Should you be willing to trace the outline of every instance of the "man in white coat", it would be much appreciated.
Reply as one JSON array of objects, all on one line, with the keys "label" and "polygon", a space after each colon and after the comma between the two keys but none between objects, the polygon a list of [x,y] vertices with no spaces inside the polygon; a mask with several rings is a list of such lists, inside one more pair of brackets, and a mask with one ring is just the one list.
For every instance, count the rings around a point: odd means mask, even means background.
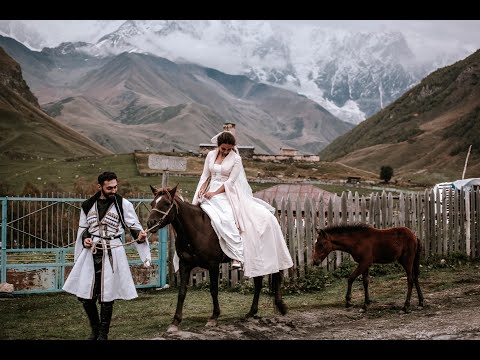
[{"label": "man in white coat", "polygon": [[[116,194],[118,187],[116,174],[112,172],[104,172],[98,176],[98,192],[93,196],[82,203],[74,257],[74,265],[63,287],[64,291],[74,294],[82,304],[88,316],[92,332],[88,340],[107,340],[112,316],[114,300],[119,299],[129,300],[138,297],[125,251],[121,239],[127,227],[135,240],[134,244],[145,267],[150,267],[151,257],[147,234],[143,229],[136,214],[132,203]],[[100,317],[96,306],[97,299],[100,304]]]}]

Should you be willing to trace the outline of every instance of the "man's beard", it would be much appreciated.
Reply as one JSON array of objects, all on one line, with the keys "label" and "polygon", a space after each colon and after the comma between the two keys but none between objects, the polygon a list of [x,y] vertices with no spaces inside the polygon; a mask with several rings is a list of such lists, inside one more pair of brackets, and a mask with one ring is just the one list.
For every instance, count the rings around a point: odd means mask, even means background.
[{"label": "man's beard", "polygon": [[103,188],[101,191],[104,198],[106,199],[113,200],[113,199],[115,196],[116,195],[112,193],[110,194],[106,194],[103,190]]}]

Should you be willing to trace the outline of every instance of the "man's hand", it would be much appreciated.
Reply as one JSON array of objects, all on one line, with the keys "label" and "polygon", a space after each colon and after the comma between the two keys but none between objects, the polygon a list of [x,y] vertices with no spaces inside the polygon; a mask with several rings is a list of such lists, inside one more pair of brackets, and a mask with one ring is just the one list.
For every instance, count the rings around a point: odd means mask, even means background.
[{"label": "man's hand", "polygon": [[93,240],[90,238],[85,238],[83,244],[84,242],[84,247],[88,248],[92,247],[93,243]]},{"label": "man's hand", "polygon": [[147,236],[147,233],[143,230],[141,230],[138,237],[136,241],[139,243],[143,243],[145,240]]}]

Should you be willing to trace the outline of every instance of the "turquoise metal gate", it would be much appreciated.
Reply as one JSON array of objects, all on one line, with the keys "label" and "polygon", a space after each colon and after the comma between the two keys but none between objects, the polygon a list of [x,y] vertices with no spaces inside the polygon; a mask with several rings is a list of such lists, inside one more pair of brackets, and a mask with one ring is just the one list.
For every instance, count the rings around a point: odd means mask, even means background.
[{"label": "turquoise metal gate", "polygon": [[[0,282],[14,284],[14,294],[56,292],[62,291],[63,284],[73,265],[73,256],[81,203],[86,199],[78,198],[47,197],[43,198],[29,197],[0,197],[1,203],[1,253]],[[149,237],[152,259],[152,267],[148,269],[144,268],[138,254],[133,246],[125,246],[136,288],[165,287],[167,277],[167,233],[168,229],[164,228],[157,233]],[[151,199],[128,199],[133,203],[141,223],[145,225]]]}]

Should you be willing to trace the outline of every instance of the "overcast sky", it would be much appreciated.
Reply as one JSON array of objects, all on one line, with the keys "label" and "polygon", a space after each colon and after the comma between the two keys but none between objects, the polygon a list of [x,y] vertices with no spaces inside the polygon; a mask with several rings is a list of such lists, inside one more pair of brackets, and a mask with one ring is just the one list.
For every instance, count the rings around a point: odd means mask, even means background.
[{"label": "overcast sky", "polygon": [[[308,26],[316,26],[332,30],[375,31],[385,31],[392,30],[401,31],[406,38],[409,45],[416,54],[432,52],[453,52],[460,51],[471,53],[480,48],[480,20],[269,20],[273,26],[301,27]],[[50,42],[49,46],[55,46],[64,41],[95,41],[94,36],[105,23],[94,20],[22,20],[32,25],[40,34],[46,35]],[[113,31],[125,20],[110,20],[107,30]]]}]

